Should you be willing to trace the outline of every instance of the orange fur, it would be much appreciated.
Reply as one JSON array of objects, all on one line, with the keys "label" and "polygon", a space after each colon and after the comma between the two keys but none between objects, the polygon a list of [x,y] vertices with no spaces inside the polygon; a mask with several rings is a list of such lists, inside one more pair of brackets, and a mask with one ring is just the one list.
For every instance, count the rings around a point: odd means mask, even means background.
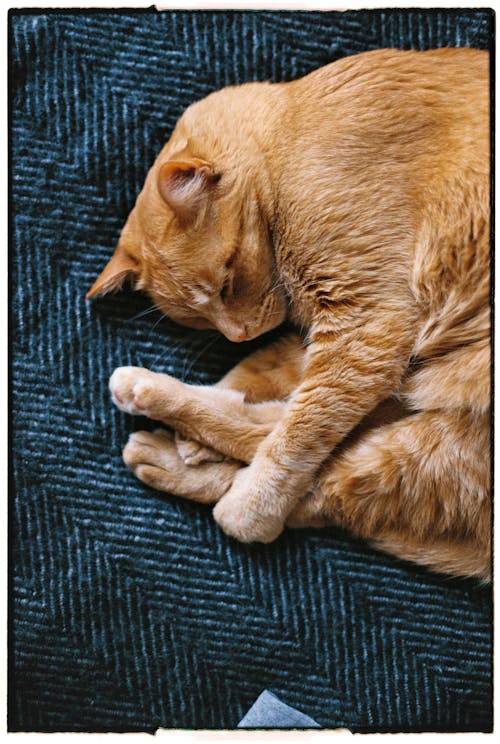
[{"label": "orange fur", "polygon": [[125,410],[158,417],[203,446],[193,460],[182,460],[182,445],[159,434],[134,436],[125,451],[125,460],[143,480],[187,497],[200,498],[200,488],[192,485],[197,472],[206,501],[217,502],[213,514],[226,532],[244,541],[275,539],[286,523],[296,526],[338,524],[389,552],[445,572],[488,577],[490,522],[489,488],[490,318],[489,287],[489,62],[487,53],[466,49],[443,49],[427,52],[377,51],[346,58],[288,84],[253,83],[220,91],[188,108],[155,162],[122,233],[117,252],[128,257],[127,272],[110,279],[110,264],[91,289],[89,297],[117,286],[130,275],[171,318],[195,327],[216,327],[231,340],[242,341],[271,329],[288,317],[299,331],[241,363],[214,388],[189,387],[171,378],[135,368],[117,369],[110,383],[116,403]]}]

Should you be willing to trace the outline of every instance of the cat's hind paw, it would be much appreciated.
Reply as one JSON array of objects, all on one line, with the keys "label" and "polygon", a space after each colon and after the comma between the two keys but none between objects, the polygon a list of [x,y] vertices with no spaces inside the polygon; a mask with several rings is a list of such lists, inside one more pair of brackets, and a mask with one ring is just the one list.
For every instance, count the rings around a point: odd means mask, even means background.
[{"label": "cat's hind paw", "polygon": [[158,429],[153,432],[139,431],[132,434],[123,452],[124,463],[133,471],[137,478],[156,490],[165,492],[203,503],[215,503],[229,488],[236,472],[240,466],[238,462],[228,460],[218,463],[204,463],[195,467],[186,465],[178,454],[173,432]]},{"label": "cat's hind paw", "polygon": [[130,435],[129,440],[123,451],[123,459],[125,463],[139,479],[157,490],[174,493],[182,467],[178,461],[172,432],[158,429],[154,432],[139,431]]}]

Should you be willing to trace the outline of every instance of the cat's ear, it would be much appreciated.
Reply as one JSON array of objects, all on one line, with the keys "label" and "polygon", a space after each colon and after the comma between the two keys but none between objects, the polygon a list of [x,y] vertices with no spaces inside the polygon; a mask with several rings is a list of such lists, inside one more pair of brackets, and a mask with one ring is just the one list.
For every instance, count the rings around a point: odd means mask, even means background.
[{"label": "cat's ear", "polygon": [[138,264],[124,249],[119,242],[113,255],[87,294],[85,299],[89,299],[103,294],[120,289],[126,280],[137,275],[139,271]]},{"label": "cat's ear", "polygon": [[206,161],[196,158],[189,158],[181,160],[169,160],[160,167],[158,175],[158,190],[164,200],[181,220],[186,222],[195,218],[204,204],[207,196],[219,180],[221,176],[216,173],[212,165]]}]

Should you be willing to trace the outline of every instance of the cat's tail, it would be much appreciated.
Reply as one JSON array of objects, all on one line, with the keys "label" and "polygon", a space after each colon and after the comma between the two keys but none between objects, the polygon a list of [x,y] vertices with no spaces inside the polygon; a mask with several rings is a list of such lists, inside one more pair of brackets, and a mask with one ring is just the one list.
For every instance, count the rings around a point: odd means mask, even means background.
[{"label": "cat's tail", "polygon": [[461,577],[474,577],[478,579],[484,584],[488,584],[491,580],[491,545],[479,546],[471,541],[453,542],[442,539],[437,539],[424,544],[415,540],[413,541],[396,533],[390,533],[369,542],[375,548],[391,554],[403,560],[410,561],[428,568],[436,572]]}]

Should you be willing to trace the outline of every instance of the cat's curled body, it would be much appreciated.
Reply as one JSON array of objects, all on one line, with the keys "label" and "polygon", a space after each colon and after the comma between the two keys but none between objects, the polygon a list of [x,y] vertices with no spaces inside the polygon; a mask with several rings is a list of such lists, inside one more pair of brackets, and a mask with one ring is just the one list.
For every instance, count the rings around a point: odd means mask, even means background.
[{"label": "cat's curled body", "polygon": [[162,490],[216,504],[213,515],[225,531],[243,541],[272,541],[285,526],[339,525],[391,553],[444,572],[488,578],[490,565],[489,422],[490,388],[490,187],[488,54],[470,49],[444,49],[428,52],[376,51],[343,59],[288,84],[252,83],[216,92],[187,110],[151,169],[114,254],[88,296],[119,287],[128,276],[170,317],[194,327],[216,327],[234,342],[252,338],[289,319],[298,331],[242,362],[214,387],[197,387],[139,368],[118,368],[109,382],[116,404],[124,410],[162,420],[183,435],[225,455],[194,464],[193,447],[163,432],[133,434],[123,456],[140,479]]}]

